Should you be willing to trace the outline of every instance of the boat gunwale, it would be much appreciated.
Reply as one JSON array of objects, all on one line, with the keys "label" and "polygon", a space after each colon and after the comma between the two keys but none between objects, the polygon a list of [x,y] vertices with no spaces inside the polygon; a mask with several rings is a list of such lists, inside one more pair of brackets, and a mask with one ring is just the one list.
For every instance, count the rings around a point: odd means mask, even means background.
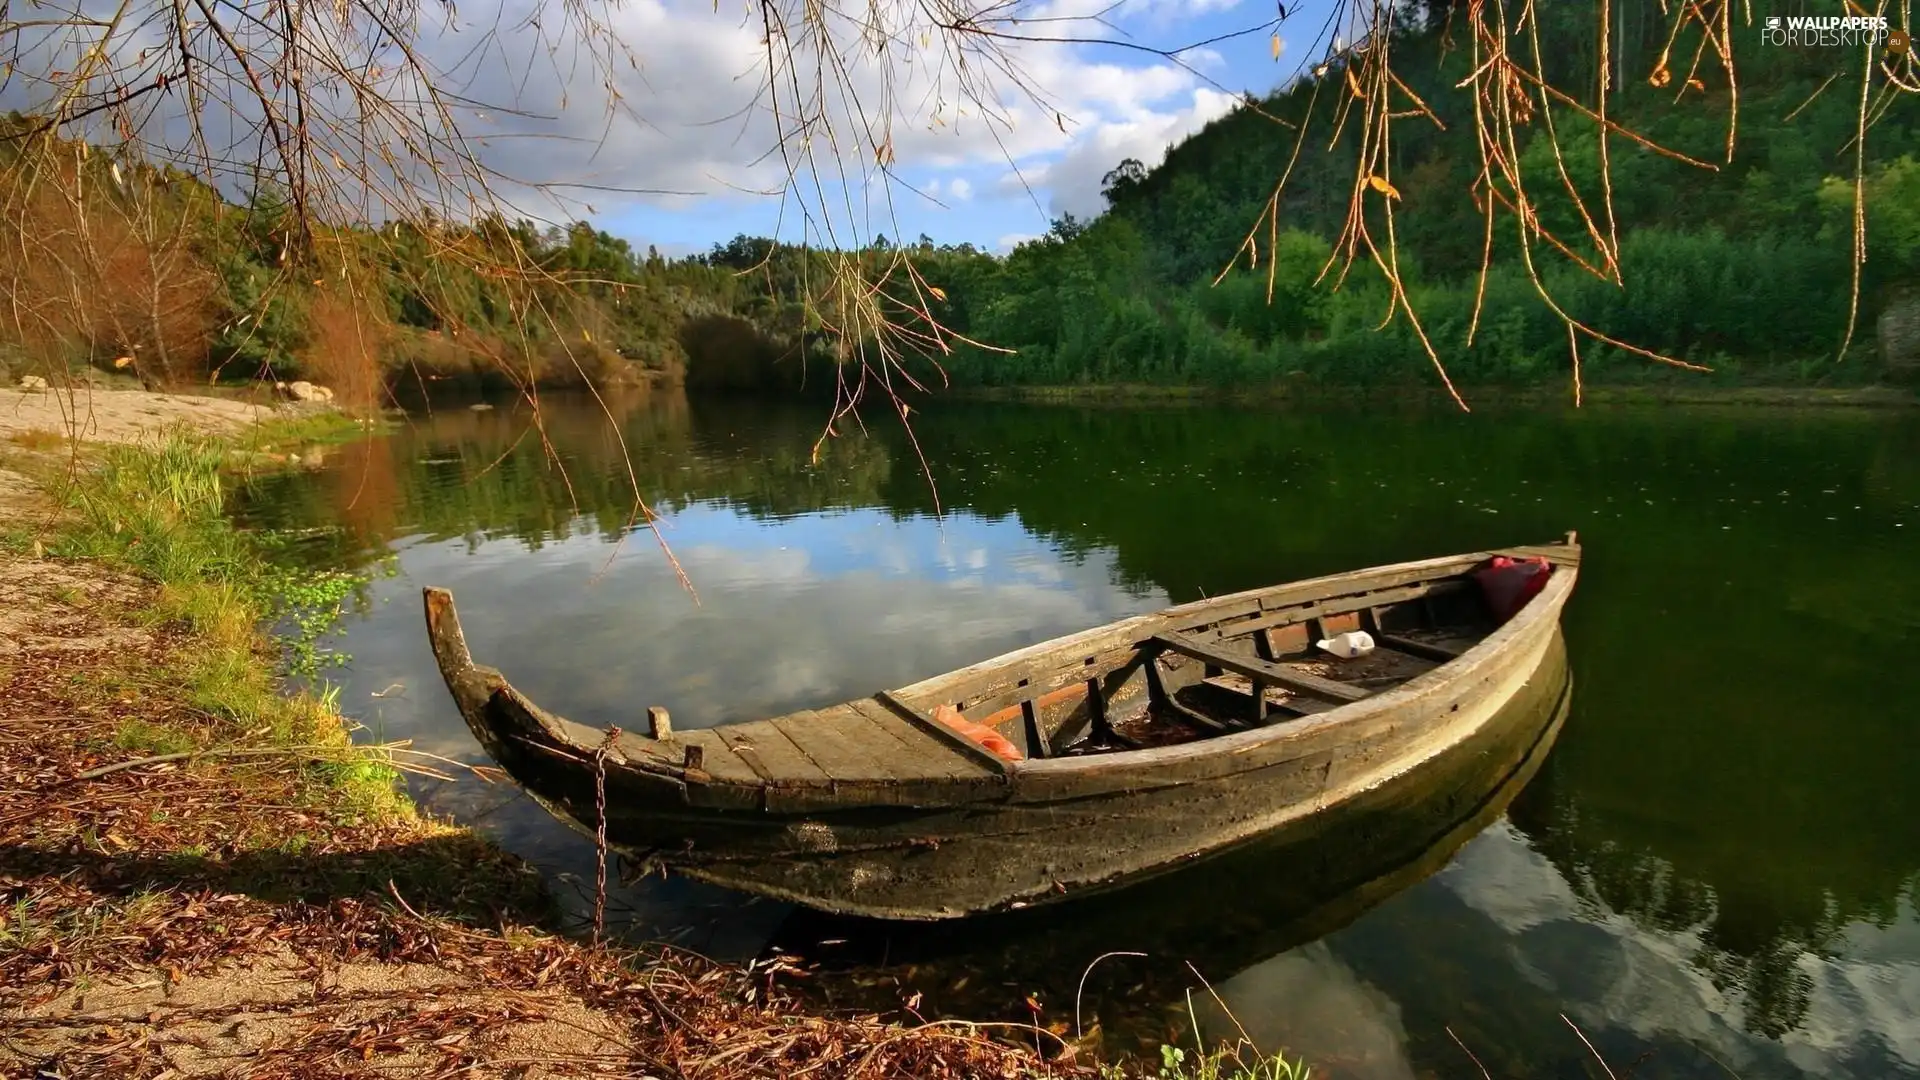
[{"label": "boat gunwale", "polygon": [[[1179,626],[1181,620],[1228,609],[1291,590],[1309,590],[1432,569],[1432,580],[1461,575],[1501,554],[1549,554],[1557,548],[1564,552],[1544,588],[1503,624],[1456,657],[1387,690],[1310,716],[1165,746],[1005,762],[997,773],[981,772],[1011,792],[1023,776],[1035,780],[1163,766],[1248,752],[1269,744],[1307,738],[1416,701],[1489,665],[1524,635],[1536,633],[1541,622],[1554,623],[1577,578],[1581,548],[1576,544],[1498,549],[1408,561],[1264,586],[1144,613],[1033,644],[873,696],[919,712],[924,726],[940,726],[925,714],[924,704],[959,681],[1059,654],[1145,647],[1156,634]],[[461,634],[449,591],[426,588],[430,630],[443,619],[453,627],[455,640],[436,642],[435,660],[464,715],[470,705],[478,712],[501,690],[516,699],[549,738],[582,754],[594,754],[594,746],[570,735],[567,726],[598,733],[603,730],[546,712],[517,690],[501,670],[474,662]],[[693,782],[682,766],[630,757],[616,749],[612,755],[628,768],[679,781]],[[714,778],[701,778],[703,786],[752,787]],[[1362,583],[1348,593],[1334,592],[1306,603],[1369,591]],[[767,716],[755,721],[734,721],[696,730],[712,731],[741,723],[766,722]],[[458,651],[443,658],[441,643]]]},{"label": "boat gunwale", "polygon": [[1009,764],[1009,779],[1049,777],[1133,767],[1150,767],[1247,752],[1274,743],[1305,739],[1412,703],[1490,665],[1525,638],[1537,633],[1542,623],[1554,623],[1577,579],[1577,567],[1561,564],[1546,586],[1514,616],[1460,655],[1386,691],[1306,717],[1164,746],[1075,756],[1025,760]]}]

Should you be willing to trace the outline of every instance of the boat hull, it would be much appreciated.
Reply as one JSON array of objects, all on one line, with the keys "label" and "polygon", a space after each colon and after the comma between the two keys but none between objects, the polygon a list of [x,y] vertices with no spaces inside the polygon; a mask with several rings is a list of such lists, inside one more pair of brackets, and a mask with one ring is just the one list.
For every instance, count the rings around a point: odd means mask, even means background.
[{"label": "boat hull", "polygon": [[[1088,999],[1088,1019],[1121,1040],[1162,1023],[1157,1003],[1180,999],[1196,969],[1217,983],[1285,951],[1338,930],[1445,867],[1466,845],[1502,816],[1543,767],[1569,710],[1573,681],[1570,672],[1558,695],[1534,713],[1525,694],[1489,729],[1490,745],[1453,748],[1421,770],[1388,782],[1298,826],[1287,826],[1219,855],[1086,900],[966,920],[902,924],[823,915],[802,908],[787,919],[769,947],[806,958],[818,969],[808,985],[825,1008],[885,1011],[897,1007],[902,993],[925,990],[924,1015],[1015,1018],[1025,1015],[1024,994],[1047,1000]],[[1116,951],[1135,954],[1097,992],[1079,980],[1092,963]],[[1005,977],[983,981],[964,977],[985,969]],[[1231,903],[1194,903],[1210,897],[1232,897]]]},{"label": "boat hull", "polygon": [[1393,802],[1398,788],[1431,798],[1427,774],[1452,772],[1470,759],[1524,755],[1540,731],[1540,718],[1564,692],[1568,683],[1567,652],[1555,622],[1470,689],[1435,696],[1421,708],[1384,722],[1366,744],[1317,749],[1203,780],[1043,802],[988,804],[916,815],[905,831],[921,840],[900,844],[897,827],[877,827],[855,815],[819,815],[780,824],[781,831],[809,834],[822,849],[747,855],[723,847],[672,854],[646,845],[622,845],[628,855],[664,864],[690,877],[843,915],[916,920],[1035,906],[1132,884],[1256,840],[1284,845],[1291,835],[1307,836],[1350,811],[1348,804]]},{"label": "boat hull", "polygon": [[[589,728],[541,711],[494,670],[473,664],[448,593],[427,590],[427,617],[437,662],[473,733],[522,788],[561,820],[606,840],[643,869],[658,868],[838,914],[926,921],[1049,903],[1148,877],[1277,833],[1308,835],[1344,810],[1434,774],[1460,755],[1500,754],[1568,679],[1558,619],[1577,579],[1579,549],[1570,542],[1544,551],[1557,567],[1526,606],[1455,653],[1387,631],[1391,611],[1474,593],[1466,578],[1496,554],[1480,553],[1382,567],[1203,601],[1085,631],[867,699],[764,721],[647,735]],[[1283,718],[1270,714],[1265,688],[1239,695],[1258,715],[1209,736],[1117,752],[1002,760],[934,720],[942,708],[989,719],[1007,711],[1034,730],[1066,731],[1123,716],[1196,713],[1179,702],[1186,690],[1222,690],[1222,671],[1267,679],[1324,699]],[[1281,661],[1274,633],[1322,630],[1342,618],[1371,620],[1394,649],[1437,652],[1421,674],[1390,678],[1391,689],[1364,691]]]}]

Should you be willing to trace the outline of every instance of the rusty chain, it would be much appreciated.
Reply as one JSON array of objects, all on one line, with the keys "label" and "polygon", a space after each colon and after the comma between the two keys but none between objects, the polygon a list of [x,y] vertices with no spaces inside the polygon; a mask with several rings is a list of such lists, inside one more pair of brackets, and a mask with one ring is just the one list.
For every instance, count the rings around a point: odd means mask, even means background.
[{"label": "rusty chain", "polygon": [[594,757],[596,800],[596,845],[597,865],[593,941],[596,948],[602,941],[606,901],[607,857],[605,781],[605,760],[607,754],[621,733],[618,726],[610,726]]}]

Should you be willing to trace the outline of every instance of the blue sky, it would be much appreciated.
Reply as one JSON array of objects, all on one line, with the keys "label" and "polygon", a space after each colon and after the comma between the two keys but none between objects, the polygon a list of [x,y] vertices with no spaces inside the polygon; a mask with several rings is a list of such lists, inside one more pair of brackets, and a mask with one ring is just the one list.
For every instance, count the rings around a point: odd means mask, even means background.
[{"label": "blue sky", "polygon": [[[421,107],[429,83],[452,111],[465,145],[494,175],[486,194],[463,182],[423,192],[436,211],[458,217],[503,200],[507,209],[549,223],[585,218],[637,245],[683,255],[747,232],[844,248],[882,235],[1005,248],[1045,230],[1059,214],[1098,214],[1100,177],[1126,157],[1157,165],[1166,149],[1232,109],[1244,93],[1264,94],[1324,53],[1333,0],[1299,0],[1280,23],[1274,0],[595,0],[500,0],[423,18],[410,66],[384,39],[300,41],[305,63],[366,73],[390,109],[357,113],[336,84],[318,87],[312,103],[335,110],[322,126],[320,160],[332,157],[346,212],[380,219],[417,210],[382,193],[409,172],[424,175],[419,147],[445,147],[442,119]],[[128,79],[160,62],[164,19],[120,30],[50,33],[23,44],[19,71],[72,71],[80,55],[108,54]],[[247,132],[259,107],[232,71],[211,75],[201,115],[217,156],[236,172],[217,182],[245,186],[258,149]],[[145,99],[138,137],[155,156],[193,159],[187,99],[171,92]],[[61,90],[57,80],[21,77],[0,83],[0,107],[38,110]],[[73,0],[82,13],[108,26],[112,0]],[[831,40],[838,64],[821,65],[819,42]],[[113,140],[104,113],[87,138]],[[579,19],[600,19],[604,33],[583,32]],[[441,177],[460,172],[433,150]],[[965,22],[986,33],[944,30]],[[796,170],[781,157],[809,159]]]},{"label": "blue sky", "polygon": [[[512,174],[593,185],[570,211],[617,235],[671,254],[701,251],[740,232],[800,239],[802,205],[843,244],[881,235],[1003,248],[1044,231],[1053,216],[1099,212],[1099,177],[1127,156],[1155,165],[1167,148],[1229,110],[1243,90],[1263,95],[1324,50],[1330,0],[1289,5],[1279,61],[1272,56],[1272,0],[1132,0],[1103,11],[1104,0],[1025,0],[1006,33],[1038,37],[1123,40],[1164,49],[1251,30],[1182,55],[1183,65],[1154,54],[1111,44],[1020,41],[1004,46],[1046,108],[1002,75],[986,85],[962,86],[951,62],[942,68],[937,33],[930,48],[878,58],[862,47],[846,83],[862,94],[859,105],[831,100],[839,157],[822,151],[823,171],[849,170],[849,183],[828,185],[824,198],[808,184],[790,187],[776,154],[775,120],[762,91],[766,51],[757,17],[705,0],[635,0],[613,17],[640,64],[619,86],[636,117],[605,118],[603,94],[581,89],[590,73],[532,78],[516,92],[536,110],[545,99],[575,144],[499,140]],[[894,184],[872,181],[873,145],[883,140],[893,155]],[[987,124],[968,105],[968,92],[1002,106],[1002,123]],[[486,84],[524,63],[512,60],[474,78]],[[648,188],[686,195],[623,195],[608,188]],[[888,24],[898,38],[920,37],[922,27]],[[975,56],[971,76],[991,67]],[[875,134],[855,139],[861,124]]]}]

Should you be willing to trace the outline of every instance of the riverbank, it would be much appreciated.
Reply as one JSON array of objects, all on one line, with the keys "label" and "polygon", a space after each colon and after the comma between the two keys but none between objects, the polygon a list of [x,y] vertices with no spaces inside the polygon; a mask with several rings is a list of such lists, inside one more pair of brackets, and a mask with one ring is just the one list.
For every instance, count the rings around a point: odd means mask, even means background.
[{"label": "riverbank", "polygon": [[[1416,386],[1332,387],[1303,383],[1247,388],[1137,384],[985,387],[953,388],[940,396],[957,400],[1128,406],[1206,404],[1266,405],[1281,404],[1371,404],[1456,406],[1442,389]],[[1689,385],[1679,382],[1590,386],[1583,389],[1583,405],[1624,405],[1645,404],[1807,407],[1905,408],[1920,405],[1920,396],[1914,389],[1894,386],[1826,387]],[[1460,392],[1470,407],[1565,407],[1573,405],[1569,388],[1561,387],[1463,387]]]},{"label": "riverbank", "polygon": [[1009,1032],[950,1022],[907,1027],[872,1016],[810,1016],[781,991],[782,961],[730,968],[680,953],[599,947],[556,934],[555,908],[536,873],[472,833],[422,816],[397,792],[397,769],[453,768],[389,747],[359,747],[330,697],[285,693],[275,673],[288,653],[256,629],[275,615],[310,629],[352,589],[348,577],[294,576],[276,567],[261,541],[231,528],[221,510],[232,471],[300,456],[300,447],[352,424],[145,395],[80,394],[55,415],[94,418],[87,424],[25,426],[46,396],[8,393],[0,409],[0,637],[0,1029],[0,1075],[154,1077],[183,1075],[476,1076],[1047,1076],[1092,1075],[1056,1037],[1033,1028]]}]

